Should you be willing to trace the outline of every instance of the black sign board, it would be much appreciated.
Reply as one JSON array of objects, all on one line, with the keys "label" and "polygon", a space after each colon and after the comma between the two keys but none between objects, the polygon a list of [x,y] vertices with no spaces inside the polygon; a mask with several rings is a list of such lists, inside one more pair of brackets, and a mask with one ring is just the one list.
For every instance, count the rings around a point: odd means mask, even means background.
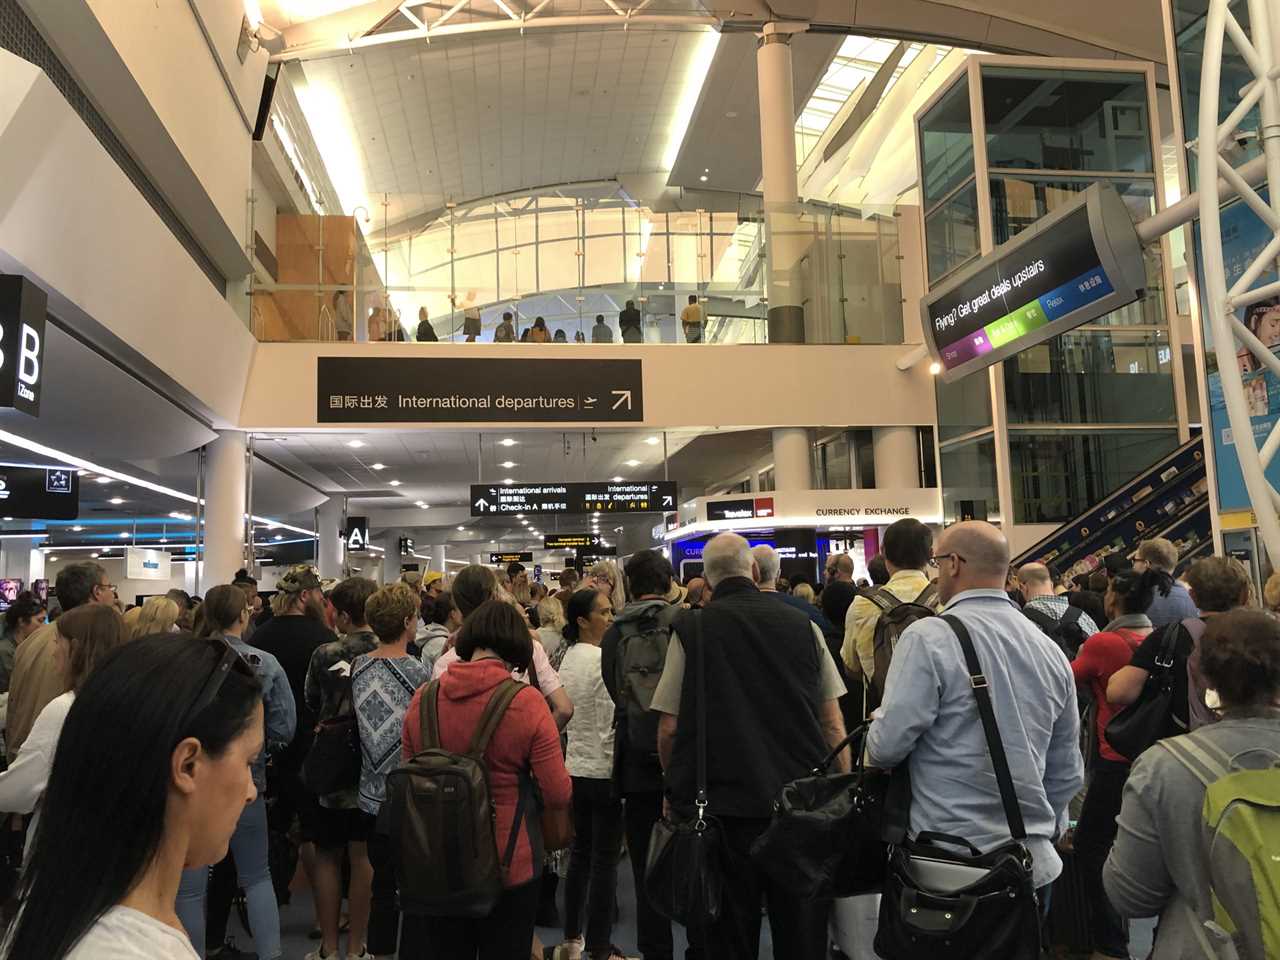
[{"label": "black sign board", "polygon": [[932,291],[921,302],[922,322],[927,344],[946,381],[953,381],[1137,300],[1146,284],[1146,269],[1139,240],[1125,204],[1113,186],[1095,183],[1075,200],[1062,206]]},{"label": "black sign board", "polygon": [[326,423],[409,422],[638,422],[643,420],[643,392],[640,360],[457,358],[401,357],[318,357],[317,362],[317,420]]},{"label": "black sign board", "polygon": [[505,565],[513,563],[533,563],[533,556],[532,552],[519,552],[497,553],[490,552],[489,556],[491,565]]},{"label": "black sign board", "polygon": [[638,482],[616,482],[602,481],[500,485],[472,485],[470,494],[471,516],[564,514],[664,512],[676,506],[676,481]]},{"label": "black sign board", "polygon": [[544,536],[544,548],[549,550],[556,549],[580,549],[598,547],[603,540],[598,534],[582,534],[558,534]]},{"label": "black sign board", "polygon": [[344,540],[347,552],[363,552],[368,549],[370,532],[368,518],[364,516],[348,516],[347,525],[343,533]]},{"label": "black sign board", "polygon": [[39,413],[47,306],[47,294],[24,277],[13,275],[0,275],[0,407],[10,407],[34,417]]},{"label": "black sign board", "polygon": [[755,517],[755,503],[754,498],[749,497],[741,499],[716,501],[709,501],[706,506],[707,512],[708,521],[724,520],[749,519]]},{"label": "black sign board", "polygon": [[414,538],[401,536],[399,539],[399,551],[401,556],[413,556],[415,549],[415,542]]},{"label": "black sign board", "polygon": [[595,559],[617,557],[617,546],[596,546],[594,547],[580,549],[576,552],[579,563],[589,563]]},{"label": "black sign board", "polygon": [[79,512],[79,478],[75,469],[58,467],[24,467],[0,465],[0,514],[23,519],[66,520],[77,519]]}]

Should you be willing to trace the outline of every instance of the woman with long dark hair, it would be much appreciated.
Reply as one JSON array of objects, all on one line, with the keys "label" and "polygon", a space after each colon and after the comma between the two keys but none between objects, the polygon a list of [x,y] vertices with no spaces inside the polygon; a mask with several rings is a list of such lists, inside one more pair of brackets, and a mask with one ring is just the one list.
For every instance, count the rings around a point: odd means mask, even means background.
[{"label": "woman with long dark hair", "polygon": [[[230,648],[251,666],[262,685],[265,723],[265,741],[269,748],[287,745],[295,733],[296,707],[284,669],[271,653],[246,645],[241,637],[253,611],[242,588],[227,584],[213,587],[203,601],[202,637]],[[269,870],[267,820],[264,794],[266,749],[260,751],[252,765],[252,777],[258,796],[243,809],[230,840],[241,889],[245,891],[247,908],[258,955],[264,960],[275,960],[281,956],[281,938],[278,905]],[[184,871],[177,894],[176,911],[197,950],[205,949],[205,901],[210,871],[203,862]]]},{"label": "woman with long dark hair", "polygon": [[196,957],[176,915],[173,904],[183,866],[204,866],[222,858],[241,812],[256,796],[249,766],[262,747],[263,719],[260,684],[250,667],[224,643],[171,634],[129,642],[108,656],[86,679],[64,724],[43,805],[44,827],[35,832],[33,853],[19,891],[19,913],[2,950],[6,960],[148,960]]},{"label": "woman with long dark hair", "polygon": [[10,605],[3,616],[3,629],[0,633],[0,693],[7,692],[17,650],[24,640],[46,622],[46,607],[31,591],[23,591]]}]

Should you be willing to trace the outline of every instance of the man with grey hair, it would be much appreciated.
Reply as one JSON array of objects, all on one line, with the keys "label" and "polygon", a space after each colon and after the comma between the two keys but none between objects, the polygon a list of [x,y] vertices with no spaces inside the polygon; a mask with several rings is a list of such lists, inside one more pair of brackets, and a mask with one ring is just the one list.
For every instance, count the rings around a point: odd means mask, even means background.
[{"label": "man with grey hair", "polygon": [[[1166,625],[1200,617],[1200,612],[1185,585],[1175,580],[1167,596],[1163,596],[1157,590],[1146,614],[1156,630]],[[1176,546],[1167,538],[1151,538],[1140,543],[1134,557],[1133,566],[1139,574],[1150,568],[1166,573],[1172,577],[1178,563],[1178,551]]]},{"label": "man with grey hair", "polygon": [[1086,639],[1099,631],[1098,624],[1081,608],[1070,605],[1066,596],[1056,594],[1052,575],[1045,563],[1031,562],[1019,567],[1018,576],[1024,599],[1023,614],[1048,636],[1072,659]]},{"label": "man with grey hair", "polygon": [[[767,902],[774,943],[787,944],[787,956],[799,960],[820,960],[827,955],[826,925],[829,902],[806,902],[768,878],[749,858],[750,845],[768,827],[775,797],[785,783],[808,774],[846,734],[837,699],[846,692],[820,631],[801,612],[767,597],[755,584],[763,578],[746,539],[728,532],[714,537],[703,550],[704,573],[715,598],[704,610],[684,612],[673,624],[664,668],[650,707],[659,712],[658,751],[674,816],[689,819],[695,811],[698,735],[705,736],[708,792],[705,809],[721,823],[728,859],[721,916],[690,924],[690,943],[700,954],[754,958],[758,953],[762,904]],[[836,759],[839,769],[848,770],[847,749]],[[700,713],[706,717],[706,730],[698,731]],[[699,685],[706,700],[699,711]]]},{"label": "man with grey hair", "polygon": [[805,602],[803,598],[777,591],[777,583],[780,573],[780,560],[776,549],[766,544],[761,544],[752,548],[751,552],[756,566],[756,585],[760,592],[787,604],[804,613],[825,637],[834,631],[834,627],[824,613],[813,604]]},{"label": "man with grey hair", "polygon": [[970,521],[950,526],[940,538],[930,562],[938,568],[938,593],[945,604],[942,617],[920,619],[902,633],[888,671],[884,701],[875,713],[867,739],[868,762],[887,769],[907,760],[912,780],[911,833],[931,831],[963,838],[985,851],[1011,839],[962,648],[946,616],[957,618],[970,634],[987,683],[1025,826],[1035,887],[1047,888],[1063,867],[1053,842],[1067,830],[1067,805],[1083,783],[1083,763],[1078,743],[1079,720],[1073,674],[1061,650],[1020,612],[1004,591],[1010,556],[1006,537],[988,522]]}]

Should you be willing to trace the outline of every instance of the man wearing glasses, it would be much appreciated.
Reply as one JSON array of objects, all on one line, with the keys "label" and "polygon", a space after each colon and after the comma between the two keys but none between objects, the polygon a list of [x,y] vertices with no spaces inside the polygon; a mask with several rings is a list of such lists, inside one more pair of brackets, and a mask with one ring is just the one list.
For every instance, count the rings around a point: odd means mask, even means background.
[{"label": "man wearing glasses", "polygon": [[[951,525],[940,538],[930,563],[936,566],[943,614],[956,617],[969,631],[986,679],[1025,825],[1035,888],[1045,887],[1061,873],[1062,864],[1053,841],[1067,829],[1067,805],[1083,783],[1083,763],[1078,743],[1079,720],[1073,674],[1060,649],[1016,607],[1004,590],[1011,552],[1003,534],[987,522],[971,521]],[[911,834],[934,831],[964,838],[984,851],[1011,839],[960,643],[950,625],[939,616],[916,621],[901,634],[888,674],[884,701],[875,714],[867,739],[868,761],[875,766],[888,769],[908,761],[912,781]]]},{"label": "man wearing glasses", "polygon": [[[22,643],[16,654],[10,685],[5,734],[6,751],[9,762],[13,762],[39,714],[48,703],[64,692],[67,684],[54,658],[56,623],[50,622],[33,633]],[[88,561],[68,565],[61,570],[56,578],[55,591],[63,613],[80,606],[93,603],[114,605],[117,601],[115,585],[111,583],[104,568],[96,562]]]}]

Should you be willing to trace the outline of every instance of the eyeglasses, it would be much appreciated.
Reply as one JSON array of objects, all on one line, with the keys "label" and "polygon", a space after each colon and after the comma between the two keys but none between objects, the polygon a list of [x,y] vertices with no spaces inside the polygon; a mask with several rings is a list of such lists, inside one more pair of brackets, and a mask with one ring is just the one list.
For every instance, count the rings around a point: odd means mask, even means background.
[{"label": "eyeglasses", "polygon": [[953,558],[961,563],[967,562],[965,558],[957,553],[951,553],[937,554],[930,557],[928,561],[929,565],[933,567],[939,567],[939,561]]},{"label": "eyeglasses", "polygon": [[212,704],[231,670],[236,669],[248,678],[257,678],[252,659],[261,662],[257,655],[243,656],[222,636],[211,638],[222,649],[222,655],[203,685],[184,718],[182,726],[184,728],[205,709]]}]

